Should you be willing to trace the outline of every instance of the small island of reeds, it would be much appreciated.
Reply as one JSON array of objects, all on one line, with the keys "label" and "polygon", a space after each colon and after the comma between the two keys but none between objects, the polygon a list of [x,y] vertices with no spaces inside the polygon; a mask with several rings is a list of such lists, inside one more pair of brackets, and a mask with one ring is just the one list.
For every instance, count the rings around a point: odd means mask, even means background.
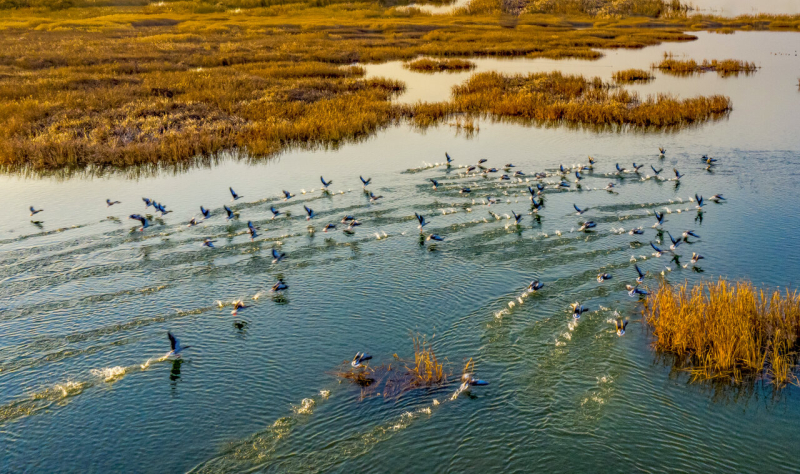
[{"label": "small island of reeds", "polygon": [[698,63],[693,60],[681,60],[675,59],[673,55],[669,53],[665,53],[663,60],[659,63],[654,63],[651,67],[673,75],[687,75],[711,71],[716,71],[719,75],[724,76],[738,75],[740,73],[749,74],[754,72],[758,69],[755,63],[732,59],[720,60],[708,60],[704,59],[702,63]]},{"label": "small island of reeds", "polygon": [[429,104],[417,104],[413,111],[413,118],[419,123],[425,125],[438,121],[453,113],[472,115],[488,114],[494,118],[538,123],[549,122],[560,122],[579,125],[630,127],[645,129],[659,129],[690,124],[724,116],[732,108],[729,98],[719,95],[680,99],[664,94],[642,98],[636,93],[614,87],[598,78],[588,79],[582,76],[563,74],[559,72],[511,75],[494,72],[477,73],[463,84],[453,88],[453,98],[449,103]]},{"label": "small island of reeds", "polygon": [[627,84],[639,82],[648,82],[655,78],[650,72],[640,69],[626,69],[628,70],[617,71],[613,73],[612,77],[615,82],[620,83]]},{"label": "small island of reeds", "polygon": [[740,382],[746,378],[767,380],[779,386],[797,382],[798,340],[800,333],[800,294],[787,290],[761,291],[748,282],[731,282],[721,279],[716,282],[708,282],[690,286],[686,283],[678,286],[664,284],[648,298],[644,310],[645,320],[652,329],[656,350],[676,355],[679,365],[690,371],[696,379],[727,378],[734,382]]},{"label": "small island of reeds", "polygon": [[421,58],[414,61],[403,64],[408,69],[417,72],[432,73],[446,71],[466,71],[474,69],[477,65],[473,62],[462,59],[441,59]]}]

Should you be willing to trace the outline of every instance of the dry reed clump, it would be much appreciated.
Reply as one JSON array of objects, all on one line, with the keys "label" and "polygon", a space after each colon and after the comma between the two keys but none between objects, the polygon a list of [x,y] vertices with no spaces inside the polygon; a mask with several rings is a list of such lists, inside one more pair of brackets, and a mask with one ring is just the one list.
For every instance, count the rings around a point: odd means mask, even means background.
[{"label": "dry reed clump", "polygon": [[656,350],[677,354],[697,378],[729,377],[738,382],[745,376],[764,376],[777,385],[798,382],[795,373],[798,362],[798,337],[800,333],[800,295],[796,292],[765,291],[756,289],[751,283],[743,282],[732,283],[720,278],[716,283],[708,282],[689,287],[687,283],[676,287],[665,283],[648,298],[643,312],[646,321],[653,329]]},{"label": "dry reed clump", "polygon": [[723,76],[737,75],[741,73],[749,74],[755,72],[758,68],[754,63],[730,59],[720,61],[716,60],[709,61],[704,59],[700,64],[693,60],[678,60],[670,53],[665,53],[664,58],[660,63],[654,63],[651,67],[676,75],[686,75],[710,71],[714,71]]},{"label": "dry reed clump", "polygon": [[612,76],[614,81],[618,83],[624,83],[647,82],[651,81],[655,77],[647,71],[640,69],[628,69],[625,70],[614,72]]},{"label": "dry reed clump", "polygon": [[405,365],[412,378],[411,382],[412,386],[429,386],[446,383],[446,376],[443,363],[439,362],[430,344],[426,342],[425,338],[418,335],[413,336],[414,352],[414,362],[413,366]]},{"label": "dry reed clump", "polygon": [[[472,115],[489,114],[495,118],[539,122],[562,122],[585,125],[615,126],[629,126],[647,129],[678,126],[720,117],[730,110],[730,100],[723,96],[699,97],[680,100],[667,95],[661,95],[640,99],[638,95],[622,89],[615,89],[598,78],[588,80],[581,76],[563,74],[559,72],[518,75],[507,75],[493,72],[475,74],[462,85],[454,87],[452,100],[446,112]],[[414,108],[413,117],[418,123],[425,124],[436,122],[444,113],[443,108],[433,107],[429,104],[417,104]]]},{"label": "dry reed clump", "polygon": [[464,71],[473,69],[477,66],[475,63],[467,60],[459,59],[443,59],[421,58],[411,62],[404,63],[404,67],[410,70],[418,72],[432,73],[444,71]]},{"label": "dry reed clump", "polygon": [[375,367],[350,368],[350,362],[345,362],[342,369],[338,370],[335,375],[360,386],[362,398],[373,396],[382,396],[386,398],[397,398],[408,391],[425,387],[438,387],[446,384],[448,375],[446,367],[438,358],[424,336],[412,335],[412,339],[414,347],[414,361],[403,361],[395,353],[394,357],[398,364],[394,368],[392,364]]}]

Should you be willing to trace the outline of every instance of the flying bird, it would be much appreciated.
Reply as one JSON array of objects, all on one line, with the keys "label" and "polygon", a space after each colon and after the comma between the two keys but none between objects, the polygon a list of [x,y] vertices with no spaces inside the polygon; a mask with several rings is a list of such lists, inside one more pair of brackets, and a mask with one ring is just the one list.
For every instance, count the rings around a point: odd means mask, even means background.
[{"label": "flying bird", "polygon": [[650,246],[654,249],[656,253],[656,257],[661,257],[664,251],[662,250],[658,247],[652,242],[650,242]]},{"label": "flying bird", "polygon": [[280,279],[279,279],[277,283],[275,283],[271,289],[271,291],[275,292],[279,292],[288,289],[288,285],[284,282],[282,278]]},{"label": "flying bird", "polygon": [[445,240],[444,237],[442,237],[436,234],[430,234],[427,238],[426,240],[432,240],[440,242]]},{"label": "flying bird", "polygon": [[327,189],[330,184],[332,184],[332,180],[326,182],[322,176],[320,176],[320,180],[324,189]]},{"label": "flying bird", "polygon": [[538,280],[533,280],[528,287],[528,292],[535,292],[541,289],[544,285],[544,283],[542,283]]},{"label": "flying bird", "polygon": [[577,211],[577,215],[581,215],[586,212],[589,208],[585,208],[582,210],[575,204],[573,204],[574,209]]},{"label": "flying bird", "polygon": [[512,214],[515,220],[515,224],[519,225],[521,220],[523,216],[520,214],[515,213],[512,209]]},{"label": "flying bird", "polygon": [[426,225],[428,224],[423,216],[415,212],[415,216],[419,222],[419,228],[421,232],[422,230],[422,228]]},{"label": "flying bird", "polygon": [[278,252],[274,247],[272,250],[272,253],[273,259],[272,264],[277,263],[281,261],[281,260],[285,258],[286,254]]},{"label": "flying bird", "polygon": [[138,231],[142,231],[146,228],[150,226],[149,222],[147,218],[138,214],[133,214],[129,216],[129,219],[141,221],[142,227]]},{"label": "flying bird", "polygon": [[304,208],[307,214],[307,218],[305,219],[309,220],[316,216],[315,212],[311,209],[308,206],[304,205]]},{"label": "flying bird", "polygon": [[234,201],[242,198],[244,196],[240,196],[231,188],[233,187],[229,187],[229,190],[232,196],[232,198]]},{"label": "flying bird", "polygon": [[446,157],[446,160],[448,165],[452,163],[453,161],[453,160],[447,152],[445,153]]},{"label": "flying bird", "polygon": [[472,374],[466,373],[462,375],[462,389],[466,389],[466,387],[471,386],[484,386],[489,385],[489,382],[482,380],[474,378]]},{"label": "flying bird", "polygon": [[623,336],[625,333],[626,328],[628,324],[628,320],[616,320],[615,323],[616,331],[618,336]]},{"label": "flying bird", "polygon": [[223,205],[225,212],[226,210],[227,215],[226,219],[229,220],[230,220],[236,217],[235,213],[234,212],[231,208],[226,205]]},{"label": "flying bird", "polygon": [[372,358],[372,356],[366,353],[358,352],[354,357],[350,365],[355,368],[359,368],[364,367],[366,362]]},{"label": "flying bird", "polygon": [[30,216],[33,216],[38,213],[43,212],[43,209],[36,209],[32,206],[30,206]]},{"label": "flying bird", "polygon": [[285,201],[294,197],[294,194],[292,194],[288,191],[284,190],[282,191],[285,197],[284,200]]},{"label": "flying bird", "polygon": [[633,297],[637,295],[641,295],[646,296],[650,294],[647,290],[641,289],[636,286],[633,286],[628,284],[626,287],[628,291],[629,296]]},{"label": "flying bird", "polygon": [[645,277],[645,273],[643,273],[636,263],[635,266],[634,264],[635,268],[638,274],[638,276],[636,279],[637,283],[642,283]]},{"label": "flying bird", "polygon": [[581,304],[577,302],[571,305],[573,310],[573,318],[577,320],[578,319],[580,319],[581,315],[585,312],[589,311],[589,307],[585,307]]},{"label": "flying bird", "polygon": [[682,242],[682,240],[680,239],[674,239],[671,235],[669,231],[667,233],[670,240],[671,241],[670,250],[674,251]]},{"label": "flying bird", "polygon": [[698,210],[702,208],[705,205],[703,197],[696,194],[695,195],[695,199],[697,203],[697,208]]},{"label": "flying bird", "polygon": [[677,180],[680,180],[684,175],[679,172],[675,167],[673,170],[675,174]]},{"label": "flying bird", "polygon": [[280,211],[273,206],[271,206],[270,209],[271,213],[273,214],[272,219],[274,219],[280,215],[281,213],[281,211]]},{"label": "flying bird", "polygon": [[365,180],[363,177],[364,176],[359,176],[364,188],[370,184],[371,182],[371,177]]},{"label": "flying bird", "polygon": [[696,264],[699,260],[706,258],[705,257],[699,254],[695,253],[692,254],[691,262],[692,264]]},{"label": "flying bird", "polygon": [[110,199],[106,199],[107,207],[110,207],[116,204],[121,204],[121,202],[119,201],[111,201]]},{"label": "flying bird", "polygon": [[172,333],[168,331],[168,336],[170,343],[171,347],[171,351],[167,355],[166,357],[176,356],[180,356],[180,353],[184,350],[189,348],[192,346],[182,346],[179,341]]},{"label": "flying bird", "polygon": [[608,273],[599,273],[597,277],[597,281],[600,283],[604,282],[604,281],[612,279],[612,276]]},{"label": "flying bird", "polygon": [[688,241],[688,237],[690,236],[694,237],[698,239],[701,237],[695,233],[694,232],[693,230],[688,230],[682,233],[682,235],[683,239]]},{"label": "flying bird", "polygon": [[208,219],[210,216],[210,210],[206,209],[202,206],[199,207],[204,218],[204,219]]},{"label": "flying bird", "polygon": [[651,164],[651,169],[652,169],[655,175],[655,176],[659,176],[659,175],[663,170],[663,168],[656,170]]},{"label": "flying bird", "polygon": [[205,239],[201,246],[204,246],[210,248],[215,248],[215,246],[213,244],[214,241],[213,241],[209,239]]},{"label": "flying bird", "polygon": [[433,189],[435,190],[437,189],[439,185],[438,181],[432,178],[429,178],[429,179],[433,185]]},{"label": "flying bird", "polygon": [[381,195],[376,196],[373,192],[369,191],[370,202],[375,202],[380,199],[384,197]]}]

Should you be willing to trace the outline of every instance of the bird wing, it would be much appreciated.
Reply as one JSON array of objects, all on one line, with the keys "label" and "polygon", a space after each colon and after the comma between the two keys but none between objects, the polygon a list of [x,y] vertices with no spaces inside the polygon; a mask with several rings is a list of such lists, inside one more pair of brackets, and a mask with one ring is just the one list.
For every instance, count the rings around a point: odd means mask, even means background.
[{"label": "bird wing", "polygon": [[657,252],[661,253],[661,251],[656,245],[651,242],[650,243],[651,247]]},{"label": "bird wing", "polygon": [[168,336],[171,346],[171,350],[174,351],[179,344],[178,341],[171,332],[168,332]]},{"label": "bird wing", "polygon": [[640,277],[644,277],[644,275],[642,271],[640,269],[637,264],[635,264],[635,268]]}]

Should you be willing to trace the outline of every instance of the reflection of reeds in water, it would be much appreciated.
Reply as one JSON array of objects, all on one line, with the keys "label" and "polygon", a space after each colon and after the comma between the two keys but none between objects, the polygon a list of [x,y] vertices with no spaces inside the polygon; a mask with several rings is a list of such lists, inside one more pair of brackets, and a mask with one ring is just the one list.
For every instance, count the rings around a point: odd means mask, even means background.
[{"label": "reflection of reeds in water", "polygon": [[411,62],[404,63],[404,67],[410,70],[418,72],[424,72],[431,73],[443,71],[464,71],[474,69],[477,65],[471,61],[460,59],[443,59],[421,58]]},{"label": "reflection of reeds in water", "polygon": [[740,73],[750,74],[756,71],[757,67],[754,63],[738,60],[731,59],[721,60],[704,60],[699,64],[693,60],[678,60],[670,53],[664,53],[664,59],[659,63],[653,64],[652,67],[674,75],[689,75],[695,73],[700,73],[710,71],[715,71],[722,76],[737,75]]},{"label": "reflection of reeds in water", "polygon": [[721,377],[739,381],[748,376],[764,376],[779,386],[798,380],[794,372],[798,362],[797,346],[800,329],[800,293],[787,291],[783,293],[777,290],[771,293],[758,290],[750,283],[743,282],[731,283],[721,278],[717,283],[704,283],[690,287],[685,282],[682,286],[663,285],[648,298],[644,312],[646,320],[653,329],[656,350],[677,354],[696,378],[707,379]]}]

